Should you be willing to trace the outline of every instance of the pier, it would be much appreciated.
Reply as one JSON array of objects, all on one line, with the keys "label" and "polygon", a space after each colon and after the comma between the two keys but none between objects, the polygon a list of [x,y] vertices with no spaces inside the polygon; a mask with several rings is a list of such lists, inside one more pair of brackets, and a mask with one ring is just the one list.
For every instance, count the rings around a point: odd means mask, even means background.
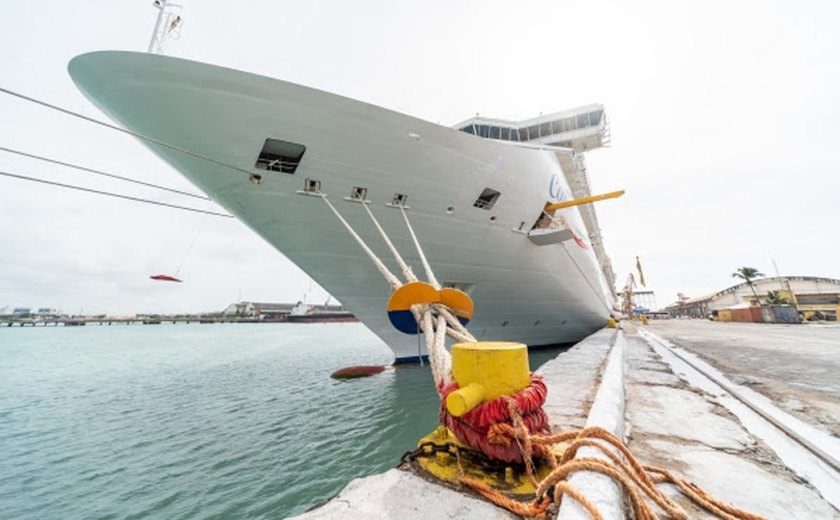
[{"label": "pier", "polygon": [[218,316],[207,317],[201,316],[153,316],[126,318],[92,317],[69,317],[40,319],[34,318],[12,318],[0,320],[0,327],[5,326],[9,327],[16,326],[24,327],[49,326],[62,326],[67,327],[93,325],[101,326],[124,325],[190,324],[245,323],[282,323],[288,321],[284,318],[273,318],[263,319],[250,317]]},{"label": "pier", "polygon": [[[830,376],[837,373],[840,326],[763,325],[707,322],[699,320],[665,320],[643,327],[625,322],[623,330],[603,329],[542,366],[537,373],[543,376],[549,390],[545,406],[554,432],[598,425],[623,438],[630,451],[644,463],[664,468],[686,478],[729,504],[768,518],[840,518],[840,472],[836,381]],[[334,499],[296,518],[303,520],[345,517],[399,518],[518,518],[464,489],[441,485],[419,472],[410,462],[384,473],[354,480]],[[569,480],[597,505],[605,519],[627,518],[630,513],[617,485],[599,474],[582,471]],[[662,486],[667,496],[684,508],[690,518],[713,518],[669,486]],[[565,498],[556,518],[573,519],[589,517],[573,499]],[[787,388],[799,388],[791,401]],[[828,400],[834,407],[817,408]]]}]

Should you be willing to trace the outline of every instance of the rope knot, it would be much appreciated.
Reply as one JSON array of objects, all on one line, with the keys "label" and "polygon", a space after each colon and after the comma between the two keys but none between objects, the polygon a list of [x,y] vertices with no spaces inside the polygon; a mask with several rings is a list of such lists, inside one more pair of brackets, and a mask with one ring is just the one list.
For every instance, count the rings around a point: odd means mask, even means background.
[{"label": "rope knot", "polygon": [[487,439],[490,444],[496,445],[509,446],[512,440],[515,436],[515,432],[512,426],[506,423],[497,423],[490,426],[487,433]]}]

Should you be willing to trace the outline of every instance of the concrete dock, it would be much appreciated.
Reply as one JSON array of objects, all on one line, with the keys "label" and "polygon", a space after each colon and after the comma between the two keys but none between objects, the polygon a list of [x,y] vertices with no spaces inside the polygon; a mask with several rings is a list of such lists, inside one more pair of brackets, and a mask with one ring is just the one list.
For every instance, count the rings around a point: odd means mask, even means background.
[{"label": "concrete dock", "polygon": [[705,320],[678,320],[652,320],[646,329],[699,356],[725,374],[734,382],[748,387],[772,400],[776,405],[804,421],[840,438],[840,323],[791,325],[746,323],[722,323]]},{"label": "concrete dock", "polygon": [[[642,463],[661,467],[687,479],[734,506],[769,518],[840,519],[840,476],[836,413],[840,400],[836,377],[840,356],[840,327],[782,326],[714,323],[697,320],[656,321],[642,329],[626,323],[623,331],[601,330],[538,369],[550,389],[545,406],[555,432],[598,424],[623,437],[630,450]],[[418,519],[517,518],[470,492],[445,487],[403,468],[353,481],[332,501],[295,518],[414,518]],[[627,514],[616,487],[581,472],[572,476],[608,519],[624,518]],[[674,486],[662,485],[667,495],[684,507],[691,518],[715,518],[683,497]],[[587,518],[572,499],[564,499],[558,518]],[[803,447],[803,440],[814,445]]]}]

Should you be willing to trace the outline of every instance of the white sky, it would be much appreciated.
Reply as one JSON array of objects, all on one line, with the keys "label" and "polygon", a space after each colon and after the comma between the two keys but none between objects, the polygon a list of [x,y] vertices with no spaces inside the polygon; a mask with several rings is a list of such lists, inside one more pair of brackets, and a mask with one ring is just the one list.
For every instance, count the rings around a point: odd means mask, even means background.
[{"label": "white sky", "polygon": [[[168,45],[167,54],[265,74],[370,102],[442,124],[453,124],[475,114],[522,119],[591,102],[604,102],[612,127],[613,146],[587,155],[594,192],[626,188],[626,197],[598,204],[606,247],[622,285],[638,254],[660,307],[676,299],[678,291],[694,297],[732,285],[731,273],[741,265],[755,266],[770,276],[774,257],[783,274],[840,277],[840,100],[840,4],[836,2],[683,2],[439,1],[251,1],[183,0],[185,24],[181,39]],[[309,291],[310,281],[302,272],[238,222],[126,202],[0,177],[0,306],[59,306],[66,312],[167,312],[217,310],[238,299],[257,301],[295,301]],[[90,0],[82,2],[32,0],[0,2],[0,85],[103,119],[74,87],[65,68],[76,54],[103,49],[146,50],[156,14],[150,0]],[[0,95],[0,145],[184,189],[192,186],[130,138]],[[0,170],[185,204],[190,201],[0,153]],[[197,237],[181,273],[185,284],[153,283],[148,275],[174,272]],[[309,299],[323,302],[327,294],[314,284]]]}]

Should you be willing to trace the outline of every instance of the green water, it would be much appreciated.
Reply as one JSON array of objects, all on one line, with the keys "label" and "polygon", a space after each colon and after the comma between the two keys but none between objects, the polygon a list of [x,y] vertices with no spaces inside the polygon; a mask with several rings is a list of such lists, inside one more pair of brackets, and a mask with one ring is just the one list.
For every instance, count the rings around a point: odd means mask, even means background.
[{"label": "green water", "polygon": [[[153,326],[91,326],[75,328],[0,328],[0,518],[122,518],[279,518],[300,513],[332,497],[350,480],[394,467],[402,454],[436,426],[437,399],[428,367],[403,367],[369,378],[338,382],[329,378],[330,372],[348,365],[390,363],[392,352],[360,324],[269,324],[161,325]],[[533,367],[558,354],[550,350],[531,354]]]}]

